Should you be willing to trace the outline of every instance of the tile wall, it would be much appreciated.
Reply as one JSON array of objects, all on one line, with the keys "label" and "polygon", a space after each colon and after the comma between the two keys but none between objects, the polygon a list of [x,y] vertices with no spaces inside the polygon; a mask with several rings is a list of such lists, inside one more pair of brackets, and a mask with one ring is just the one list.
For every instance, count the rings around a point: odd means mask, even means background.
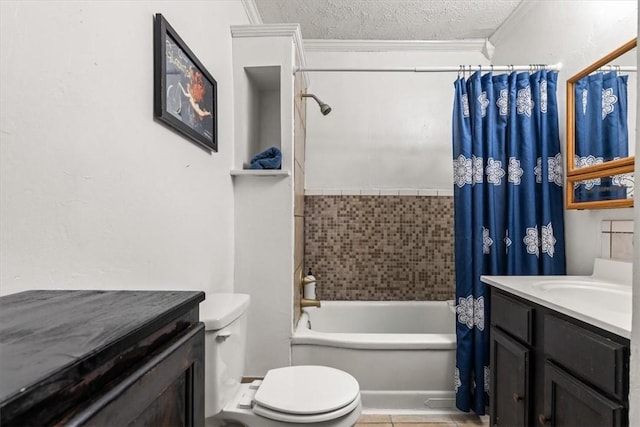
[{"label": "tile wall", "polygon": [[602,236],[601,240],[602,246],[601,257],[608,258],[631,262],[633,261],[633,244],[634,220],[604,220],[602,223]]},{"label": "tile wall", "polygon": [[[294,267],[293,294],[294,300],[293,315],[293,327],[297,324],[301,311],[300,303],[301,297],[301,281],[303,276],[304,258],[304,198],[305,164],[306,118],[306,102],[298,95],[306,91],[302,73],[296,73],[294,83],[294,186]],[[300,66],[300,60],[296,49],[296,66]]]},{"label": "tile wall", "polygon": [[453,196],[419,196],[417,190],[412,196],[394,195],[337,195],[305,195],[305,265],[317,278],[317,294],[320,300],[442,300],[453,299],[455,294],[453,219]]}]

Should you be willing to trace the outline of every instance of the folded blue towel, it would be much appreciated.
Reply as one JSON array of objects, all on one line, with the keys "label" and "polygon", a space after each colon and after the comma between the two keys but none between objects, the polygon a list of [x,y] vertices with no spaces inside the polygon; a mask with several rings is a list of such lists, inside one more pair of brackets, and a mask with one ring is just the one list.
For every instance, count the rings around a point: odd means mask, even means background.
[{"label": "folded blue towel", "polygon": [[281,151],[275,147],[271,147],[261,153],[257,154],[251,161],[250,169],[280,169],[282,156]]}]

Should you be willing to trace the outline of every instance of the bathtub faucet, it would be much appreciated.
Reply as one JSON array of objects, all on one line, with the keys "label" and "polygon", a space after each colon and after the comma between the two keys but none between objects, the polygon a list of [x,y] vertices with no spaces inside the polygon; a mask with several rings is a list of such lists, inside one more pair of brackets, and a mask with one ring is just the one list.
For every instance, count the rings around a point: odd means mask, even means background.
[{"label": "bathtub faucet", "polygon": [[302,298],[300,302],[301,308],[310,307],[316,307],[320,308],[321,304],[320,300],[314,299],[306,299]]},{"label": "bathtub faucet", "polygon": [[300,304],[301,308],[308,307],[316,307],[320,308],[320,302],[316,296],[316,279],[312,273],[310,269],[306,277],[301,278],[301,290],[302,296]]}]

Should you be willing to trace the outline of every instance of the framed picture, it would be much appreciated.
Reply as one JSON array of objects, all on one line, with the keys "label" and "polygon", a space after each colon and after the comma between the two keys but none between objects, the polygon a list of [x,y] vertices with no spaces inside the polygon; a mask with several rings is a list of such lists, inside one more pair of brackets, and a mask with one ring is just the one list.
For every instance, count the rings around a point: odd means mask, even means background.
[{"label": "framed picture", "polygon": [[217,84],[215,80],[167,21],[161,14],[156,14],[154,26],[154,115],[157,119],[196,142],[208,150],[218,151],[217,134]]}]

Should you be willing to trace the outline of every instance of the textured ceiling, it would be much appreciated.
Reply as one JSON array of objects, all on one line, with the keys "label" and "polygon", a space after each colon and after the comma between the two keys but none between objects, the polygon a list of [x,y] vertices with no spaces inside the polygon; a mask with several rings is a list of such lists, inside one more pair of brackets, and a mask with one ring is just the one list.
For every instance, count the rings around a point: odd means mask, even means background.
[{"label": "textured ceiling", "polygon": [[476,38],[488,38],[506,19],[515,8],[520,4],[522,0],[254,0],[258,10],[264,23],[300,23],[303,39],[383,40],[454,40]]}]

